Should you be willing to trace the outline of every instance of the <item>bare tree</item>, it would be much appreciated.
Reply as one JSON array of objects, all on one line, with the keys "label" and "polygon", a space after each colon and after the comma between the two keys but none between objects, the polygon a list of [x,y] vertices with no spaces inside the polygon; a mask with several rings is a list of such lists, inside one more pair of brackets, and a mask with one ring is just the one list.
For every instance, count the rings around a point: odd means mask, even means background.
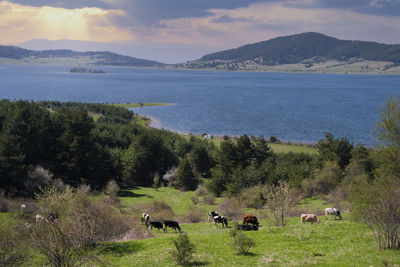
[{"label": "bare tree", "polygon": [[281,180],[276,186],[268,187],[264,196],[266,203],[265,207],[269,216],[273,222],[274,225],[278,227],[281,226],[285,226],[285,217],[287,210],[289,206],[290,199],[289,188],[289,183],[285,181]]}]

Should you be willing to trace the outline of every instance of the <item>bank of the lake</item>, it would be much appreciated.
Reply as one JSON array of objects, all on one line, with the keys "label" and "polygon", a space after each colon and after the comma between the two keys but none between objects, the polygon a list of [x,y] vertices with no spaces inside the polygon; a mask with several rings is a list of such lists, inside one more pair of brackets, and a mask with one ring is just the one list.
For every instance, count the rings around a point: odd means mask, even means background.
[{"label": "bank of the lake", "polygon": [[107,103],[175,103],[169,106],[144,106],[134,112],[147,117],[157,118],[160,128],[170,129],[176,132],[183,133],[201,134],[206,132],[215,135],[239,136],[245,134],[252,136],[277,137],[281,140],[303,143],[315,143],[329,131],[336,137],[345,137],[356,144],[361,143],[372,147],[376,142],[374,130],[380,108],[388,98],[399,94],[400,75],[358,75],[242,72],[188,71],[109,67],[102,67],[107,75],[89,75],[78,73],[71,74],[66,66],[22,66],[0,65],[1,97],[8,99],[38,101],[47,100],[67,102]]}]

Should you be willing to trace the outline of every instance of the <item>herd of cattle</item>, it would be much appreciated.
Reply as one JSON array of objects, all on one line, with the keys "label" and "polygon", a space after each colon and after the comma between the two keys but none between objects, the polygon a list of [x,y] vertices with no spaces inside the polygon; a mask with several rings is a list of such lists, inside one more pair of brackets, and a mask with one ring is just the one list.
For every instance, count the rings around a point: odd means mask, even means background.
[{"label": "herd of cattle", "polygon": [[[176,231],[182,232],[178,222],[175,221],[165,220],[162,222],[154,221],[150,221],[150,215],[146,213],[142,213],[142,217],[146,225],[146,227],[151,229],[155,228],[159,231],[161,228],[166,233],[168,226]],[[237,224],[236,226],[238,230],[247,231],[258,231],[259,223],[257,217],[253,215],[244,215],[242,224]],[[213,221],[215,226],[216,225],[221,222],[222,228],[228,228],[228,222],[226,216],[220,216],[217,211],[212,211],[208,213],[209,221]],[[319,224],[320,220],[316,214],[302,214],[300,215],[302,225],[309,221],[312,225],[315,222]],[[325,215],[327,221],[328,219],[328,215],[335,215],[335,221],[338,216],[341,221],[342,217],[339,209],[335,208],[325,208]]]}]

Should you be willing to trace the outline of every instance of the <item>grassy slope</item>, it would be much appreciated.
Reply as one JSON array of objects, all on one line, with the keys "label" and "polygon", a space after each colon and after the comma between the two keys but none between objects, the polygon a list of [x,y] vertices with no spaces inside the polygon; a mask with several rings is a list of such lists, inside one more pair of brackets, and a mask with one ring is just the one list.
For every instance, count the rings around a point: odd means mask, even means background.
[{"label": "grassy slope", "polygon": [[171,105],[168,103],[121,103],[119,104],[109,104],[111,105],[124,108],[135,108],[151,106],[164,106]]},{"label": "grassy slope", "polygon": [[[269,264],[275,266],[308,266],[312,265],[323,266],[381,266],[385,263],[394,264],[400,264],[400,252],[392,250],[377,250],[374,238],[368,227],[362,224],[351,222],[345,213],[343,221],[331,221],[327,224],[323,218],[321,225],[301,225],[298,218],[290,218],[288,224],[285,228],[267,227],[265,221],[261,219],[262,228],[257,232],[249,232],[245,234],[254,239],[257,246],[250,251],[254,254],[245,256],[237,255],[230,246],[231,240],[229,236],[229,229],[222,229],[210,223],[182,224],[183,231],[188,233],[190,238],[197,248],[194,265],[217,266],[263,266]],[[104,255],[106,260],[113,263],[113,266],[176,266],[169,252],[172,248],[171,240],[178,235],[172,231],[166,234],[155,231],[155,238],[151,239],[125,242],[111,245]],[[125,206],[129,206],[158,199],[164,200],[171,205],[177,214],[183,214],[192,204],[190,198],[194,192],[180,192],[170,188],[162,188],[157,191],[147,188],[138,188],[123,192],[122,202]],[[304,201],[299,205],[303,208],[312,210],[321,209],[328,204],[315,198]],[[214,206],[203,206],[206,217],[206,212]]]},{"label": "grassy slope", "polygon": [[298,153],[317,154],[318,152],[319,151],[315,148],[301,145],[293,144],[268,144],[272,149],[274,152],[279,153],[286,153],[291,152]]}]

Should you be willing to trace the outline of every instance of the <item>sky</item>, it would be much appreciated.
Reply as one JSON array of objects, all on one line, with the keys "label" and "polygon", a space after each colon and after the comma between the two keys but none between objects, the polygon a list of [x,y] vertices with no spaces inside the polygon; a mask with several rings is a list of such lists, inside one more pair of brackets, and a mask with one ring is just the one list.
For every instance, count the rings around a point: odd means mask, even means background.
[{"label": "sky", "polygon": [[136,57],[156,60],[167,63],[178,63],[199,58],[208,53],[224,50],[259,41],[267,40],[275,37],[311,31],[318,32],[341,39],[372,41],[384,43],[400,43],[400,0],[0,0],[0,44],[21,46],[30,49],[53,49],[64,48],[82,51],[93,50],[107,50]]}]

